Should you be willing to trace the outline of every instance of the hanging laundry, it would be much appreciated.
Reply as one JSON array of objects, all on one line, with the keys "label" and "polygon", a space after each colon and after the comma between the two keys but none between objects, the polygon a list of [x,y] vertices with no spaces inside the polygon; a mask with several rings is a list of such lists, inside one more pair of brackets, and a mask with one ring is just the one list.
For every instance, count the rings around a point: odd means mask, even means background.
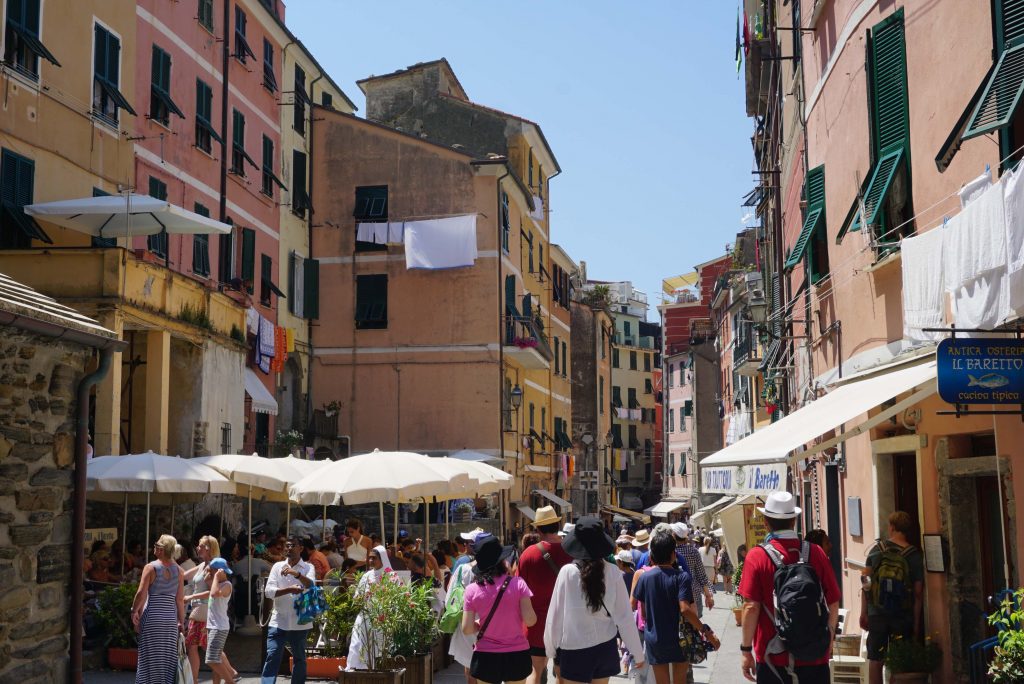
[{"label": "hanging laundry", "polygon": [[385,244],[388,240],[388,223],[384,222],[362,222],[357,225],[356,237],[357,241],[379,244]]},{"label": "hanging laundry", "polygon": [[915,341],[940,340],[945,334],[936,332],[924,332],[923,328],[941,328],[945,326],[945,291],[942,274],[943,256],[943,228],[934,228],[919,236],[904,238],[901,244],[901,262],[903,281],[902,286],[904,338]]},{"label": "hanging laundry", "polygon": [[943,258],[943,272],[946,288],[952,291],[983,273],[998,268],[1006,268],[1006,235],[1003,188],[1001,183],[991,186],[963,208],[961,212],[949,220],[942,231],[944,237]]},{"label": "hanging laundry", "polygon": [[474,265],[477,254],[476,213],[462,216],[440,219],[406,222],[405,227],[404,239],[406,254],[406,264],[408,269],[441,269],[462,267]]},{"label": "hanging laundry", "polygon": [[743,53],[742,46],[740,15],[741,11],[739,7],[737,9],[736,33],[735,44],[735,54],[736,70],[738,75],[741,69]]},{"label": "hanging laundry", "polygon": [[531,218],[537,221],[543,221],[544,217],[544,204],[542,198],[533,194],[532,199],[534,204],[534,208],[530,214]]},{"label": "hanging laundry", "polygon": [[274,326],[274,358],[271,364],[271,370],[276,373],[280,373],[284,371],[287,352],[286,353],[287,339],[285,329],[279,326]]},{"label": "hanging laundry", "polygon": [[264,374],[269,374],[270,370],[270,363],[274,356],[274,330],[275,326],[260,314],[259,321],[259,331],[256,343],[256,364]]},{"label": "hanging laundry", "polygon": [[1004,178],[1005,217],[1007,252],[1007,277],[1008,307],[1019,315],[1024,314],[1024,171],[1018,170]]},{"label": "hanging laundry", "polygon": [[294,329],[288,328],[286,330],[286,346],[285,350],[287,353],[291,353],[295,351],[295,333]]},{"label": "hanging laundry", "polygon": [[617,417],[621,420],[629,420],[629,409],[622,407],[616,407],[616,413]]},{"label": "hanging laundry", "polygon": [[247,329],[250,334],[257,335],[259,331],[259,323],[260,313],[253,307],[248,307],[246,311],[246,323]]},{"label": "hanging laundry", "polygon": [[963,186],[959,192],[959,196],[961,201],[961,208],[965,207],[973,201],[979,198],[992,184],[991,173],[987,169],[986,172]]},{"label": "hanging laundry", "polygon": [[1007,276],[1004,269],[993,269],[972,279],[955,289],[951,294],[952,300],[951,305],[953,321],[958,328],[993,328],[998,326],[1009,313],[1007,285]]},{"label": "hanging laundry", "polygon": [[400,245],[404,244],[404,232],[405,222],[391,222],[387,224],[387,232],[386,243],[392,245]]}]

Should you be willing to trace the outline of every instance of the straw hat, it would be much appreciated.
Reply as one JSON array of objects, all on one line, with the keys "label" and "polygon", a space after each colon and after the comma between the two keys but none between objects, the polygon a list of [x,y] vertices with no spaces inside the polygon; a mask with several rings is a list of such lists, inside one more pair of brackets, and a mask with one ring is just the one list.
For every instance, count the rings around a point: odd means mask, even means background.
[{"label": "straw hat", "polygon": [[553,507],[549,505],[537,509],[533,525],[537,527],[561,522],[562,516],[556,513]]},{"label": "straw hat", "polygon": [[648,545],[650,541],[650,535],[649,531],[645,529],[640,529],[635,535],[632,541],[632,545],[635,547],[640,547]]}]

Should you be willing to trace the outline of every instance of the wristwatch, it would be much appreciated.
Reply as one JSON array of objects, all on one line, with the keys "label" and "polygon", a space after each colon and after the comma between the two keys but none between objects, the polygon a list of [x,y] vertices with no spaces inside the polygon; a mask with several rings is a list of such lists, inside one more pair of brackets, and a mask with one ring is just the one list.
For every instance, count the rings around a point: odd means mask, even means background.
[{"label": "wristwatch", "polygon": [[742,646],[742,645],[739,647],[741,652],[746,653],[751,653],[753,649],[752,650],[752,646]]}]

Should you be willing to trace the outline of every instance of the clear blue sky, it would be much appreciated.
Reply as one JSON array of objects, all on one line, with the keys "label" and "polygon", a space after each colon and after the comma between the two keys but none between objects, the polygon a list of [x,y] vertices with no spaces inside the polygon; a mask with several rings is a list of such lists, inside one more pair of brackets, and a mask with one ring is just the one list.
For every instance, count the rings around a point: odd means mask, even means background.
[{"label": "clear blue sky", "polygon": [[742,80],[737,79],[734,57],[737,3],[724,1],[644,0],[638,3],[607,0],[521,0],[513,4],[479,0],[385,1],[290,0],[285,20],[364,114],[364,99],[354,81],[373,74],[384,74],[423,61],[446,57],[473,101],[539,122],[564,172],[551,183],[551,237],[577,261],[586,260],[591,279],[629,280],[647,293],[652,306],[649,318],[656,321],[661,278],[689,271],[694,265],[721,255],[741,227],[740,198],[752,188],[751,121],[745,116]]}]

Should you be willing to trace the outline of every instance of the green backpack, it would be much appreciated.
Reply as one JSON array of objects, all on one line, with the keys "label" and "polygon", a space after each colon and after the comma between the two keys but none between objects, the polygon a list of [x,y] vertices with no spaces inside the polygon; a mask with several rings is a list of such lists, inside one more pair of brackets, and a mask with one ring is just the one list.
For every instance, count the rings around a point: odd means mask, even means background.
[{"label": "green backpack", "polygon": [[886,614],[893,615],[902,614],[912,607],[913,590],[908,557],[915,549],[911,546],[901,547],[897,544],[888,541],[880,543],[880,554],[873,565],[871,575],[871,594],[872,604]]},{"label": "green backpack", "polygon": [[445,608],[439,622],[439,628],[441,632],[449,634],[454,634],[461,626],[463,611],[465,589],[462,583],[461,566],[457,584],[452,587],[449,592],[445,602]]}]

